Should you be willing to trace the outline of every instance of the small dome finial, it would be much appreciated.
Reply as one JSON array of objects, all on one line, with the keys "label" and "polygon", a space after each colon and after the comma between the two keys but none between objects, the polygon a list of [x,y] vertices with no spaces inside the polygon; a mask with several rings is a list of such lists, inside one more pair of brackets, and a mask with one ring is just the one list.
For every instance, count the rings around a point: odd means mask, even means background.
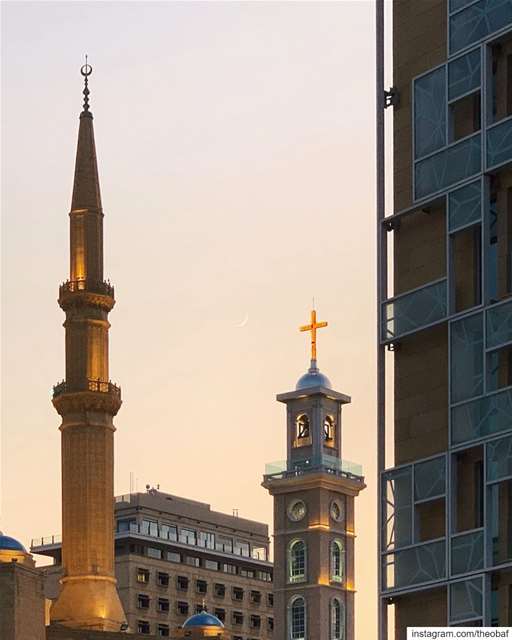
[{"label": "small dome finial", "polygon": [[90,92],[88,88],[88,77],[92,72],[92,66],[88,64],[88,57],[86,53],[85,58],[85,64],[81,68],[81,75],[84,76],[84,88],[83,92],[84,98],[84,105],[83,103],[84,112],[89,112],[89,101],[88,97]]}]

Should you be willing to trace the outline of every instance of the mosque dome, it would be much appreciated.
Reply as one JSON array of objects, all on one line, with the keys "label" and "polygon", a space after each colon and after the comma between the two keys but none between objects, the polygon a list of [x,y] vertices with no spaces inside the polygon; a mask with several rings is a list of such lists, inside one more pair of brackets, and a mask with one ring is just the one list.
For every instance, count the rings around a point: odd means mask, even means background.
[{"label": "mosque dome", "polygon": [[182,627],[183,629],[197,627],[215,627],[224,628],[223,623],[215,616],[205,611],[203,611],[190,617],[183,623]]},{"label": "mosque dome", "polygon": [[331,383],[327,377],[322,373],[321,373],[316,364],[316,360],[312,360],[309,370],[303,375],[299,379],[296,385],[296,390],[298,391],[321,386],[330,389],[331,387]]},{"label": "mosque dome", "polygon": [[0,531],[0,550],[17,551],[24,553],[26,553],[26,549],[24,547],[20,542],[13,538],[5,535]]},{"label": "mosque dome", "polygon": [[0,530],[0,564],[5,563],[17,562],[26,566],[32,567],[36,566],[30,553],[28,553],[23,545],[17,539],[4,535]]}]

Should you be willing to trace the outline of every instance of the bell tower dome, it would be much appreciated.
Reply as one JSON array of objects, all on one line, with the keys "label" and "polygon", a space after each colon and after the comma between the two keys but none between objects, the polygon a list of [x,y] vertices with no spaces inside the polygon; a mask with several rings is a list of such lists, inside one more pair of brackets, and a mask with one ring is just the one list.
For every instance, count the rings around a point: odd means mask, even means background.
[{"label": "bell tower dome", "polygon": [[316,313],[313,309],[310,324],[299,329],[311,332],[311,364],[309,370],[298,380],[295,390],[277,395],[277,400],[285,404],[287,411],[287,461],[267,465],[262,484],[274,498],[274,586],[275,640],[354,640],[354,500],[365,486],[361,467],[342,460],[342,407],[350,402],[350,397],[334,390],[329,380],[318,368],[316,354],[316,329],[327,326],[326,322],[316,323]]}]

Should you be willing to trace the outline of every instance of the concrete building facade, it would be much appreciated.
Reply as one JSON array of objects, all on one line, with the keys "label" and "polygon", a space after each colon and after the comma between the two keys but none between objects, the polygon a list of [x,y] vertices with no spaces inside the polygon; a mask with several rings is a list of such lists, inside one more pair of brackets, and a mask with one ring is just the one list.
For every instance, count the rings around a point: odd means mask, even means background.
[{"label": "concrete building facade", "polygon": [[277,400],[285,404],[287,411],[287,460],[267,465],[263,485],[274,498],[274,560],[275,640],[354,640],[354,545],[355,541],[354,510],[355,497],[365,487],[360,466],[342,461],[342,406],[350,402],[350,397],[333,390],[328,378],[318,370],[316,356],[316,329],[327,325],[316,321],[316,312],[312,311],[311,324],[303,328],[312,331],[312,357],[310,370],[300,378],[294,391],[278,395]]},{"label": "concrete building facade", "polygon": [[[393,141],[394,209],[383,211],[383,172],[379,176],[379,363],[380,552],[380,640],[391,638],[393,614],[396,640],[405,640],[407,626],[508,626],[512,624],[512,242],[512,2],[485,0],[395,0],[393,4],[393,89],[384,94],[378,63],[378,105],[393,107]],[[387,416],[387,436],[394,441],[394,460],[385,465],[385,428]],[[383,147],[382,113],[377,113],[379,152],[382,169]],[[378,49],[382,47],[382,2],[378,8]],[[386,391],[386,366],[393,371],[394,386]]]},{"label": "concrete building facade", "polygon": [[[174,637],[178,628],[192,615],[205,609],[221,620],[225,627],[225,637],[229,640],[266,640],[273,637],[274,613],[272,584],[273,566],[269,559],[268,525],[213,511],[208,504],[182,498],[149,488],[146,492],[116,497],[115,502],[115,564],[118,589],[130,630],[143,636]],[[32,552],[52,557],[55,564],[44,569],[46,597],[54,600],[58,592],[58,581],[62,572],[62,554],[60,538],[55,537],[32,540]]]}]

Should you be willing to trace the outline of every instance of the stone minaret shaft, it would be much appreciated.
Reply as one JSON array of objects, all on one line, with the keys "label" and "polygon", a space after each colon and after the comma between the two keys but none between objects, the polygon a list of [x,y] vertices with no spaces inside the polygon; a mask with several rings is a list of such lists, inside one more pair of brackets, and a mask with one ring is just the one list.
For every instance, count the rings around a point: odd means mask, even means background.
[{"label": "stone minaret shaft", "polygon": [[108,344],[108,314],[114,305],[114,292],[110,284],[103,281],[103,220],[92,119],[87,99],[80,120],[73,192],[70,216],[70,279],[59,288],[59,304],[65,313],[66,379],[54,388],[53,404],[62,418],[62,554],[63,573],[61,593],[51,609],[51,621],[73,627],[85,627],[104,630],[119,630],[125,618],[116,588],[114,565],[113,468],[113,418],[121,406],[120,389],[109,381]]}]

